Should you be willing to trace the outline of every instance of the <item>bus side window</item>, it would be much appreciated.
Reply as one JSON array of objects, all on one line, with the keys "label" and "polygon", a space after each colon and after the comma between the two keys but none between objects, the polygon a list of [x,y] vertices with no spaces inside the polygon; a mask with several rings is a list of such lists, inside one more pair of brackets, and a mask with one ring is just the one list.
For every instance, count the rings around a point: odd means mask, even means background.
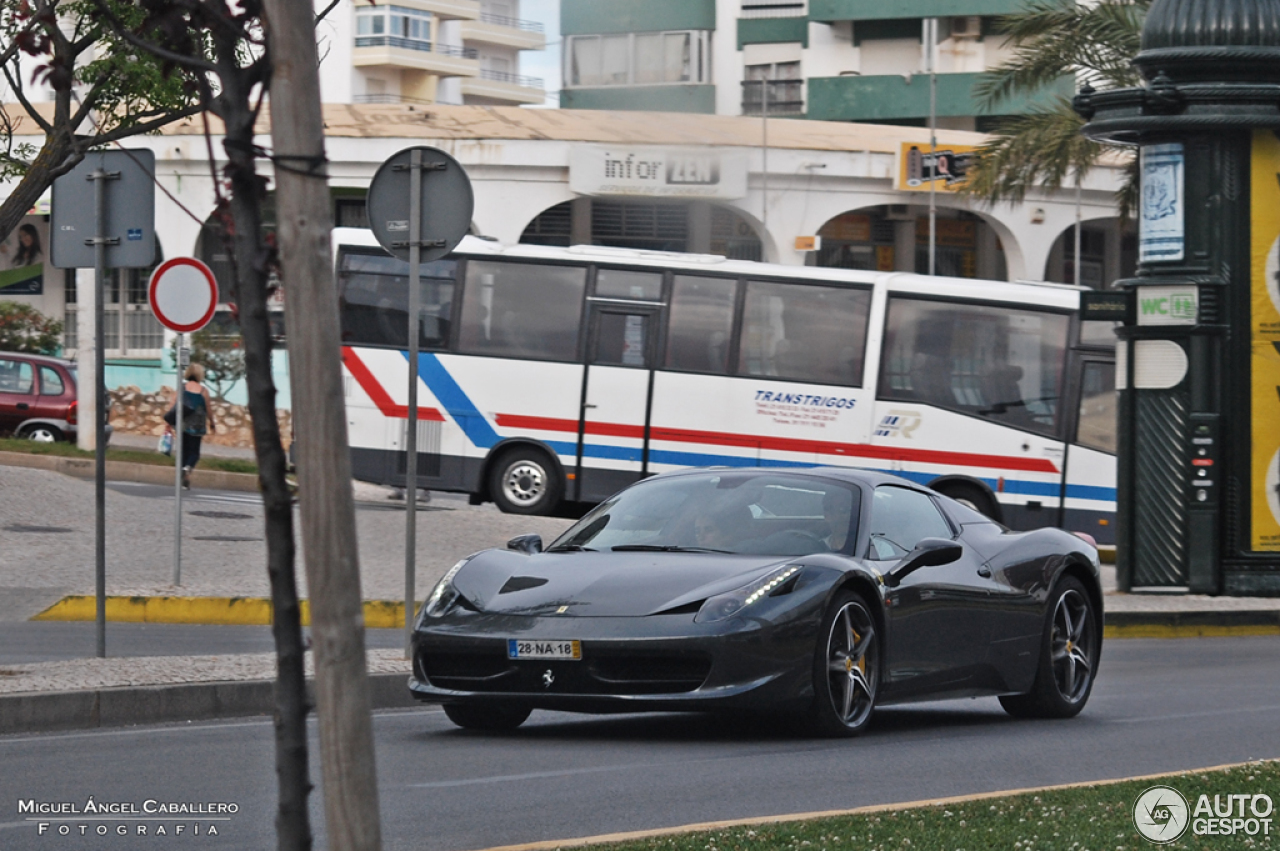
[{"label": "bus side window", "polygon": [[523,359],[571,361],[577,358],[582,306],[586,280],[586,267],[495,261],[473,259],[468,262],[460,323],[460,348],[464,353],[492,355]]},{"label": "bus side window", "polygon": [[[408,345],[408,263],[388,255],[350,252],[341,255],[338,278],[341,331],[341,340],[346,344],[403,347]],[[420,271],[420,347],[427,349],[447,349],[457,262],[451,258],[422,264]]]},{"label": "bus side window", "polygon": [[778,377],[820,384],[861,386],[867,324],[871,298],[868,290],[811,285],[748,281],[738,370],[743,375]]},{"label": "bus side window", "polygon": [[894,298],[890,301],[885,337],[879,397],[886,400],[918,402],[972,414],[1018,428],[1050,435],[1057,434],[1069,319],[1064,315],[1004,307]]},{"label": "bus side window", "polygon": [[729,347],[732,331],[737,280],[676,275],[674,281],[670,306],[666,357],[663,366],[668,369],[726,375],[729,364]]}]

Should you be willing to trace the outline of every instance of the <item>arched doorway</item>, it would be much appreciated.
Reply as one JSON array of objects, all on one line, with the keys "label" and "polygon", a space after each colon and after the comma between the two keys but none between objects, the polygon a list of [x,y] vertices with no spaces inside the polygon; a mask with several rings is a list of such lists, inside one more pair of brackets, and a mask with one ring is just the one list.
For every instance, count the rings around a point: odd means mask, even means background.
[{"label": "arched doorway", "polygon": [[[902,271],[929,274],[929,220],[927,207],[907,204],[885,204],[848,211],[830,219],[817,231],[823,242],[813,261],[816,266],[883,271]],[[940,276],[1008,280],[1008,266],[1002,241],[991,224],[982,217],[968,211],[942,208],[938,210],[936,220],[936,274]]]},{"label": "arched doorway", "polygon": [[534,218],[521,235],[520,243],[561,246],[586,244],[647,250],[718,254],[734,259],[760,260],[763,253],[761,241],[750,222],[732,209],[702,201],[661,201],[582,197],[550,207]]},{"label": "arched doorway", "polygon": [[[1136,273],[1138,254],[1137,228],[1133,222],[1124,222],[1117,217],[1084,220],[1080,227],[1080,284],[1096,289],[1110,288],[1116,279],[1132,277]],[[1062,283],[1075,283],[1076,226],[1067,227],[1058,237],[1050,250],[1045,270],[1044,280]]]}]

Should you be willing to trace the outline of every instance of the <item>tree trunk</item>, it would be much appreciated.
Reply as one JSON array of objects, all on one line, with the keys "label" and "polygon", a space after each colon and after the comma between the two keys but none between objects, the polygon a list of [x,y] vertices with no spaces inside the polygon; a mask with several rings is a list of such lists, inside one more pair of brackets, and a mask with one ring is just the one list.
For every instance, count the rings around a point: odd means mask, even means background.
[{"label": "tree trunk", "polygon": [[71,139],[65,135],[57,134],[46,136],[43,146],[23,177],[13,189],[12,193],[0,204],[0,240],[6,239],[37,202],[46,189],[52,185],[54,172],[67,164],[74,166],[83,158],[82,154],[75,156],[74,161],[68,163],[68,157],[74,151]]},{"label": "tree trunk", "polygon": [[276,820],[278,848],[282,851],[310,851],[312,840],[307,801],[311,788],[307,748],[306,716],[309,708],[305,688],[304,655],[294,565],[295,553],[291,496],[286,479],[286,460],[276,415],[276,396],[271,363],[272,342],[267,308],[269,251],[263,236],[261,210],[263,183],[256,173],[253,152],[253,122],[248,92],[234,91],[234,84],[226,84],[223,101],[236,104],[236,115],[223,115],[226,126],[224,146],[229,159],[237,304],[244,343],[247,388],[265,516],[268,572],[270,578],[277,663],[275,735],[279,803]]},{"label": "tree trunk", "polygon": [[332,219],[326,172],[313,6],[309,0],[265,0],[264,21],[272,60],[271,111],[276,184],[277,234],[289,311],[291,375],[302,525],[311,608],[324,799],[329,847],[337,851],[377,851],[381,846],[379,811],[350,462],[341,369],[339,323],[330,244]]}]

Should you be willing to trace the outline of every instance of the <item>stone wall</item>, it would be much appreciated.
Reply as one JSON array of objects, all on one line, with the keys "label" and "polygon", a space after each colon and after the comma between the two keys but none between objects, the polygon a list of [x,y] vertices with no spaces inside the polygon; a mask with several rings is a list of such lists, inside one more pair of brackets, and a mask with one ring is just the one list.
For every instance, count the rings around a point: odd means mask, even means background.
[{"label": "stone wall", "polygon": [[[110,392],[112,402],[111,425],[120,433],[160,437],[167,427],[162,418],[173,405],[174,389],[167,387],[153,393],[145,393],[135,386],[116,388]],[[252,423],[246,407],[213,399],[211,407],[216,427],[215,432],[205,437],[205,442],[218,445],[247,448],[253,448]],[[277,410],[277,417],[285,447],[291,442],[291,413],[286,410]]]}]

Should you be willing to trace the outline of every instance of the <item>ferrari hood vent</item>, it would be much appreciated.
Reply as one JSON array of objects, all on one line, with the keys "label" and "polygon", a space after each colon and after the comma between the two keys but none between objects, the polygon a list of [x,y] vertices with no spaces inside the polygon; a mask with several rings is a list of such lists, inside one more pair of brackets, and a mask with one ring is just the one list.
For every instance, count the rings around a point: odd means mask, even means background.
[{"label": "ferrari hood vent", "polygon": [[535,588],[547,584],[549,580],[545,578],[526,576],[513,576],[507,580],[498,593],[505,594]]}]

